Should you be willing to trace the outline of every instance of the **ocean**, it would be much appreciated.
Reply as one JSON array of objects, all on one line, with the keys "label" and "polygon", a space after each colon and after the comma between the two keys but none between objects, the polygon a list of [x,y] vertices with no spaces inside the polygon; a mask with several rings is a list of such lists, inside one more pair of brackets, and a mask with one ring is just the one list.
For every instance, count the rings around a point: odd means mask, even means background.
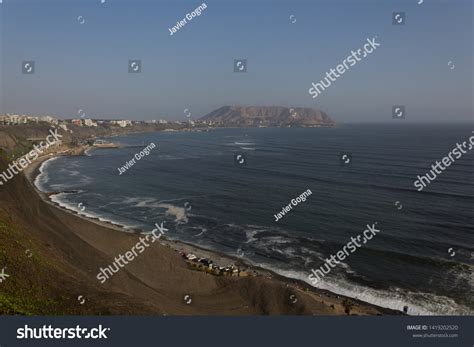
[{"label": "ocean", "polygon": [[[292,128],[218,129],[208,132],[164,132],[131,135],[109,139],[125,146],[119,149],[92,149],[84,156],[55,158],[44,163],[36,183],[42,191],[61,192],[51,198],[64,207],[85,215],[125,226],[131,232],[136,229],[151,231],[156,223],[165,222],[167,238],[185,241],[206,248],[242,257],[249,263],[270,269],[286,277],[300,279],[310,283],[308,275],[323,264],[326,259],[375,222],[381,232],[335,267],[317,286],[344,295],[389,308],[401,310],[406,305],[411,315],[439,314],[443,315],[474,314],[473,286],[474,244],[473,208],[474,204],[474,154],[467,152],[420,192],[413,185],[418,176],[429,171],[436,160],[440,161],[454,148],[472,135],[470,125],[345,125],[335,128]],[[118,169],[151,143],[157,145],[120,176]],[[275,215],[308,189],[311,193],[276,222]]]}]

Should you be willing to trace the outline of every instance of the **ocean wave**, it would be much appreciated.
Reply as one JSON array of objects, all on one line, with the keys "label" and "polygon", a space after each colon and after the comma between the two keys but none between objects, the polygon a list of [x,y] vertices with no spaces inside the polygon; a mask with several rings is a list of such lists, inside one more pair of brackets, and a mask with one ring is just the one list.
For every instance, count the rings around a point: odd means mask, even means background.
[{"label": "ocean wave", "polygon": [[[460,315],[472,313],[472,309],[448,297],[431,293],[410,291],[395,287],[387,289],[375,289],[349,280],[345,275],[359,276],[356,272],[348,263],[340,262],[338,268],[343,271],[333,272],[333,276],[327,276],[317,284],[317,288],[328,290],[333,293],[353,298],[379,306],[395,310],[403,311],[404,306],[408,306],[408,315]],[[259,233],[271,231],[269,229],[245,226],[246,244],[252,243],[253,252],[246,252],[246,260],[253,265],[267,269],[288,278],[298,279],[312,285],[308,278],[310,264],[317,259],[324,261],[326,257],[321,253],[313,249],[296,246],[291,238],[282,235],[258,237]],[[462,266],[455,274],[460,284],[468,284],[472,286],[472,265],[466,271],[466,266]],[[293,270],[297,266],[308,269],[308,272],[301,272]],[[251,255],[261,255],[269,260],[262,262],[260,257],[255,258]],[[278,265],[278,260],[292,259],[291,265],[286,261]],[[240,226],[233,224],[226,225],[236,228]],[[291,267],[291,269],[281,267]],[[280,259],[281,255],[285,258]]]},{"label": "ocean wave", "polygon": [[[180,209],[186,208],[185,204],[189,200],[197,196],[189,196],[187,197],[182,197],[174,199],[169,199],[159,200],[155,198],[151,197],[124,197],[117,202],[119,203],[128,205],[139,208],[160,209],[166,208],[168,211],[170,206],[174,206],[175,208]],[[180,204],[182,206],[178,206],[170,203],[175,202],[179,202],[177,201],[184,202],[184,203]],[[169,214],[176,214],[175,212],[169,211]],[[181,211],[177,212],[180,216],[182,215]]]},{"label": "ocean wave", "polygon": [[[186,170],[179,170],[186,164],[168,162],[169,167],[158,186],[154,184],[155,175],[135,176],[127,192],[121,192],[124,182],[115,181],[115,176],[107,177],[108,172],[94,177],[94,186],[86,189],[104,193],[96,199],[86,199],[89,193],[77,198],[65,195],[56,195],[54,199],[61,200],[64,207],[86,216],[130,228],[135,228],[134,222],[146,226],[166,215],[168,224],[186,224],[173,233],[174,237],[235,255],[237,247],[245,247],[245,254],[249,261],[260,261],[262,266],[288,277],[300,279],[307,282],[310,269],[319,266],[332,251],[341,248],[346,223],[358,209],[351,210],[353,206],[360,205],[359,192],[366,192],[365,198],[379,192],[373,206],[395,194],[399,200],[406,202],[415,213],[408,216],[415,223],[424,223],[430,219],[422,199],[409,201],[414,189],[396,183],[407,177],[406,171],[378,170],[378,162],[369,156],[361,157],[359,169],[341,171],[337,160],[332,160],[335,148],[332,144],[306,148],[303,141],[296,147],[277,142],[239,136],[226,136],[214,146],[194,144],[189,146],[202,156],[213,157],[234,150],[249,150],[268,151],[269,159],[279,159],[272,154],[288,154],[285,166],[279,169],[264,164],[260,169],[254,183],[275,182],[292,185],[303,182],[320,189],[326,208],[316,216],[289,223],[289,230],[269,222],[267,226],[249,225],[243,223],[254,221],[258,223],[253,209],[229,209],[226,205],[230,196],[227,192],[239,192],[224,180],[217,180],[213,185],[200,181],[208,172],[202,170],[202,176],[192,177],[193,189],[186,192],[187,185],[176,184],[181,175],[187,179]],[[404,305],[409,306],[409,314],[449,314],[464,312],[470,309],[460,304],[473,307],[472,300],[464,298],[465,288],[473,288],[472,267],[457,267],[456,263],[472,263],[468,250],[461,250],[460,240],[467,240],[463,235],[473,225],[469,220],[469,205],[473,196],[460,197],[461,190],[450,192],[467,212],[451,216],[437,214],[430,224],[434,233],[440,230],[447,230],[433,238],[431,232],[409,233],[404,229],[402,234],[397,230],[381,235],[379,240],[359,251],[359,259],[354,258],[354,263],[340,263],[319,285],[333,292],[382,306],[402,310]],[[50,171],[51,181],[46,172],[43,177],[48,187],[58,177],[58,182],[70,181],[76,183],[81,176],[70,177],[57,171],[54,164],[49,170],[45,166],[42,171]],[[79,171],[83,171],[82,160],[87,159],[84,168],[90,170],[95,161],[100,164],[104,159],[95,157],[64,161],[70,170],[81,162]],[[391,264],[399,270],[404,264],[415,265],[410,273],[397,272],[389,276],[384,275]],[[162,160],[184,159],[185,155],[179,149],[168,154],[156,154]],[[328,162],[327,169],[315,176],[313,162],[319,156],[321,162]],[[78,199],[97,202],[81,212],[77,205]],[[171,198],[194,193],[213,199]],[[329,221],[334,222],[334,237],[325,233]],[[450,246],[456,250],[456,259],[449,258],[445,250]],[[191,213],[185,211],[185,201],[197,206]],[[293,154],[300,150],[307,151],[301,160]],[[341,206],[350,208],[341,218]],[[199,167],[196,161],[196,169],[208,170],[207,166]],[[383,178],[372,179],[368,172]],[[422,196],[436,197],[431,191]],[[238,220],[237,225],[224,223]],[[420,209],[414,208],[414,203],[420,203]],[[267,187],[262,184],[262,197]],[[122,195],[137,195],[133,199]],[[256,202],[263,205],[269,199]],[[414,279],[419,274],[427,277]],[[189,158],[195,158],[191,150]],[[165,191],[167,200],[161,195]],[[260,194],[257,187],[256,198]]]},{"label": "ocean wave", "polygon": [[70,171],[65,171],[70,175],[68,176],[73,176],[73,177],[81,175],[80,174],[80,172],[76,170],[68,170]]},{"label": "ocean wave", "polygon": [[156,206],[161,207],[166,209],[166,215],[170,215],[175,217],[175,221],[179,224],[184,224],[188,223],[188,217],[187,219],[186,209],[183,207],[179,207],[174,205],[168,204],[159,204]]},{"label": "ocean wave", "polygon": [[255,236],[259,233],[263,232],[265,230],[257,230],[251,229],[247,229],[245,230],[246,238],[246,243],[248,243],[253,242],[258,240]]},{"label": "ocean wave", "polygon": [[157,201],[156,199],[149,197],[132,197],[126,198],[126,197],[121,200],[122,204],[130,205],[134,207],[150,207],[149,205]]},{"label": "ocean wave", "polygon": [[88,148],[84,151],[84,155],[90,157],[92,156],[91,152],[95,149],[94,147],[90,147]]},{"label": "ocean wave", "polygon": [[313,249],[311,249],[304,247],[300,247],[300,251],[304,256],[308,256],[324,260],[324,255],[321,253]]},{"label": "ocean wave", "polygon": [[48,190],[44,187],[49,181],[50,178],[47,171],[48,167],[50,166],[52,162],[60,158],[58,157],[54,157],[45,161],[40,165],[39,169],[39,173],[36,177],[34,181],[35,186],[42,192],[46,192]]},{"label": "ocean wave", "polygon": [[293,243],[293,240],[290,239],[284,236],[267,236],[258,240],[258,246],[264,249],[268,247],[269,246],[287,244]]},{"label": "ocean wave", "polygon": [[[327,290],[333,293],[349,297],[382,307],[400,311],[403,311],[404,306],[408,306],[408,315],[466,315],[474,313],[468,307],[456,303],[453,299],[443,296],[438,296],[430,293],[414,292],[408,291],[398,288],[390,288],[390,290],[378,290],[353,283],[340,277],[326,277],[316,285],[317,288]],[[313,284],[308,279],[308,274],[280,268],[270,264],[260,263],[254,263],[253,265],[265,268],[285,277],[301,280],[313,286]]]},{"label": "ocean wave", "polygon": [[[337,273],[333,276],[327,276],[317,284],[317,288],[328,290],[333,293],[353,298],[379,306],[401,311],[408,305],[408,315],[445,315],[472,314],[472,310],[466,306],[459,304],[454,300],[445,296],[441,296],[430,293],[410,291],[395,287],[388,289],[380,290],[357,284],[349,280],[342,275]],[[247,241],[256,241],[257,249],[269,249],[269,246],[275,246],[273,250],[287,257],[300,258],[305,262],[305,267],[315,255],[319,258],[323,258],[322,254],[306,247],[295,249],[293,245],[278,249],[278,246],[290,244],[294,242],[286,236],[277,235],[258,238],[257,234],[270,231],[260,226],[247,226],[243,227]],[[89,210],[82,212],[78,205],[68,201],[67,196],[72,193],[61,193],[51,196],[51,200],[62,207],[76,212],[84,216],[106,222],[129,229],[134,229],[139,226],[122,222],[118,222],[116,218],[110,218],[103,215]],[[281,268],[273,263],[256,262],[251,259],[246,259],[249,263],[272,271],[288,278],[299,279],[311,285],[313,284],[307,279],[308,273]],[[166,214],[174,216],[177,223],[188,223],[185,208],[170,204],[162,203],[157,206],[166,209]],[[472,280],[472,266],[469,271],[457,273],[461,282]],[[157,201],[151,198],[137,197],[139,198],[129,198],[128,203],[133,202],[140,205],[147,201]],[[340,263],[346,273],[354,273],[348,264]],[[207,228],[200,228],[201,232],[192,236],[199,237],[207,232]],[[231,223],[226,226],[240,228],[241,226]]]},{"label": "ocean wave", "polygon": [[110,217],[103,214],[94,212],[89,209],[83,209],[77,204],[72,202],[67,199],[68,196],[78,194],[76,193],[58,193],[50,196],[51,201],[63,208],[77,213],[78,214],[91,219],[94,219],[111,224],[122,227],[127,230],[134,230],[140,228],[140,226],[135,224],[131,224],[124,221],[118,221],[117,218]]},{"label": "ocean wave", "polygon": [[73,186],[66,184],[52,184],[49,186],[49,190],[58,191],[62,191],[67,190]]},{"label": "ocean wave", "polygon": [[466,286],[470,288],[470,292],[473,292],[474,284],[474,266],[466,264],[459,264],[453,267],[452,269],[448,270],[448,274],[454,278],[453,283],[452,282],[453,287],[459,287],[461,286],[466,287]]},{"label": "ocean wave", "polygon": [[207,232],[207,229],[205,228],[200,228],[201,232],[195,235],[194,236],[194,237],[198,237],[203,235],[203,234]]}]

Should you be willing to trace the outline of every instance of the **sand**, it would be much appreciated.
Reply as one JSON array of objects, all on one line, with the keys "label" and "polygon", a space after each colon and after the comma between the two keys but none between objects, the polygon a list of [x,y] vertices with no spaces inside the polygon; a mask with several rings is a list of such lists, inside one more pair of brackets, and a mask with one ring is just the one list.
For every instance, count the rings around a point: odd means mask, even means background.
[{"label": "sand", "polygon": [[[165,315],[345,315],[342,302],[345,298],[327,291],[315,289],[305,283],[285,278],[264,269],[256,269],[257,276],[239,277],[216,276],[191,269],[176,250],[182,249],[210,259],[222,266],[243,261],[239,257],[235,258],[179,242],[163,239],[153,244],[126,266],[121,269],[103,284],[96,278],[100,268],[109,266],[119,254],[123,254],[139,241],[139,236],[114,225],[87,218],[61,208],[50,201],[47,195],[38,191],[33,183],[41,163],[49,157],[38,159],[23,172],[28,180],[20,178],[10,185],[15,194],[0,194],[0,200],[4,207],[6,201],[11,218],[17,218],[22,224],[31,228],[31,237],[39,252],[54,261],[55,267],[67,275],[64,284],[71,296],[71,304],[79,294],[87,298],[87,305],[81,306],[79,313],[96,314],[142,314]],[[360,315],[397,314],[400,313],[352,299],[354,306],[350,314]],[[31,208],[25,208],[25,204],[32,204]],[[80,153],[86,148],[81,148],[76,154]]]}]

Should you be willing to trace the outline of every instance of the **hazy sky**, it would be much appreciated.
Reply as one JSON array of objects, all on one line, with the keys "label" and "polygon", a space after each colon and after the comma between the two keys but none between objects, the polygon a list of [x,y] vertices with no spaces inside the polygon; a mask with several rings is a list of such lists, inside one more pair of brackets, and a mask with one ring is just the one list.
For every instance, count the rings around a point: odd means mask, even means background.
[{"label": "hazy sky", "polygon": [[[392,122],[392,105],[406,105],[406,122],[470,122],[473,116],[473,33],[472,28],[473,0],[425,0],[419,5],[417,0],[364,0],[260,1],[208,0],[204,11],[171,36],[169,29],[202,3],[198,1],[106,0],[102,5],[101,0],[4,0],[0,5],[1,25],[1,60],[2,76],[0,113],[10,112],[57,115],[62,118],[78,117],[77,112],[82,108],[88,117],[142,119],[164,118],[178,120],[186,119],[183,110],[187,107],[195,119],[223,105],[245,105],[313,107],[323,109],[338,122]],[[314,100],[308,93],[311,83],[325,78],[324,74],[375,35],[381,45],[377,50],[348,71]],[[132,59],[141,59],[142,73],[128,73],[128,61]],[[392,12],[406,12],[406,25],[392,25]],[[247,59],[247,73],[234,73],[234,59]],[[35,61],[35,74],[22,74],[22,61]]]}]

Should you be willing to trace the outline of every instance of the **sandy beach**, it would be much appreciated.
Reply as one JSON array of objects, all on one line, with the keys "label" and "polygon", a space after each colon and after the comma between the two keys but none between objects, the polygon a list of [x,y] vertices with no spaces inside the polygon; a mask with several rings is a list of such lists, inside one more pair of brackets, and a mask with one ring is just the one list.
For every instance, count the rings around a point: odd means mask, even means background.
[{"label": "sandy beach", "polygon": [[[248,270],[248,266],[238,257],[232,257],[180,242],[162,239],[137,257],[134,261],[124,267],[102,285],[95,277],[101,267],[105,268],[118,254],[122,254],[138,241],[139,235],[124,229],[119,226],[82,216],[75,212],[63,209],[49,200],[48,194],[41,193],[34,185],[34,179],[38,175],[41,164],[54,156],[49,155],[40,158],[23,171],[31,187],[22,187],[41,198],[41,210],[48,211],[39,215],[51,228],[57,223],[55,230],[59,239],[53,240],[57,247],[61,248],[66,244],[75,250],[74,254],[64,254],[56,257],[65,268],[71,266],[82,275],[81,280],[88,282],[94,289],[94,293],[89,294],[82,288],[71,288],[73,292],[82,293],[86,298],[91,296],[105,304],[104,298],[111,298],[118,294],[134,302],[134,306],[123,310],[123,302],[117,302],[105,312],[109,314],[215,315],[345,315],[343,301],[344,297],[326,291],[313,288],[304,282],[292,280],[263,269],[255,268],[250,269],[251,276],[243,277],[216,276],[190,268],[178,251],[192,253],[199,257],[210,259],[221,267],[236,264],[240,268]],[[353,307],[350,314],[363,315],[398,314],[400,313],[352,299]],[[87,308],[89,314],[101,314],[103,309],[99,306]],[[81,147],[67,153],[75,155],[82,154],[88,147]],[[184,300],[186,296],[193,299],[189,303]]]}]

